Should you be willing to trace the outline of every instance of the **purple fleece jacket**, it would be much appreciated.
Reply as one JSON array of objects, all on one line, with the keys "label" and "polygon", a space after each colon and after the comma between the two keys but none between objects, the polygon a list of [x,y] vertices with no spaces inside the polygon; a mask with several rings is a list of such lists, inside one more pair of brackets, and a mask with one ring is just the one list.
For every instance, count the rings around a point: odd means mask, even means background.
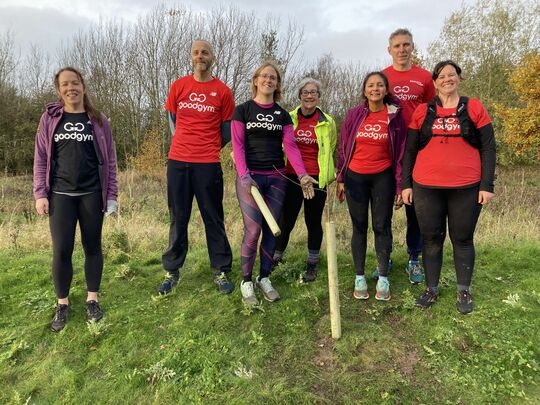
[{"label": "purple fleece jacket", "polygon": [[[46,110],[41,117],[35,140],[35,148],[33,174],[33,191],[35,199],[44,198],[49,198],[50,192],[50,181],[52,161],[53,143],[53,134],[61,119],[63,114],[63,105],[57,102],[47,104]],[[92,126],[94,138],[101,155],[102,163],[99,168],[103,199],[103,212],[107,207],[107,200],[117,200],[118,186],[116,175],[116,153],[110,125],[106,116],[102,114],[102,125],[99,125],[97,121],[91,116],[90,119]]]},{"label": "purple fleece jacket", "polygon": [[[355,145],[356,135],[360,126],[366,117],[369,111],[367,101],[359,105],[350,109],[347,113],[344,121],[341,127],[338,150],[337,181],[342,183],[353,154]],[[392,97],[392,103],[387,105],[388,109],[389,127],[389,142],[390,154],[392,161],[392,166],[396,182],[396,194],[401,194],[401,182],[402,162],[404,153],[407,134],[407,128],[402,116],[402,113],[398,98]]]}]

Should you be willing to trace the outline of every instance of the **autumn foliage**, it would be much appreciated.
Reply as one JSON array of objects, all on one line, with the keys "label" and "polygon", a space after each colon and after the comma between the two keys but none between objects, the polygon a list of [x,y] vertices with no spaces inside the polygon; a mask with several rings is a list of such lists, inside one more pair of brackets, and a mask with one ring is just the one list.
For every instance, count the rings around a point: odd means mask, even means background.
[{"label": "autumn foliage", "polygon": [[512,73],[510,79],[510,84],[522,103],[522,107],[507,107],[501,104],[495,104],[497,114],[503,118],[503,127],[502,140],[516,155],[529,160],[540,162],[540,54],[537,52],[531,52],[524,56],[521,62]]}]

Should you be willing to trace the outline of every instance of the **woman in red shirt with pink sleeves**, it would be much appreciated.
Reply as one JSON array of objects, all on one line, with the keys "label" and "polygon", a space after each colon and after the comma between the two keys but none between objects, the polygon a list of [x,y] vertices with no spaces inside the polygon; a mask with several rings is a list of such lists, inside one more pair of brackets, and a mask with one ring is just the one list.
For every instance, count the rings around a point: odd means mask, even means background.
[{"label": "woman in red shirt with pink sleeves", "polygon": [[473,237],[482,205],[487,204],[493,196],[493,186],[496,157],[494,132],[489,115],[478,99],[461,97],[458,91],[461,78],[461,69],[454,61],[448,60],[439,63],[435,66],[432,77],[438,94],[432,102],[420,105],[415,111],[410,124],[403,166],[403,187],[402,196],[405,204],[411,204],[414,196],[414,205],[424,242],[423,257],[427,289],[416,301],[417,306],[427,309],[439,298],[439,281],[442,264],[442,256],[447,224],[452,244],[457,282],[457,310],[465,315],[473,311],[473,303],[470,288],[475,258]]}]

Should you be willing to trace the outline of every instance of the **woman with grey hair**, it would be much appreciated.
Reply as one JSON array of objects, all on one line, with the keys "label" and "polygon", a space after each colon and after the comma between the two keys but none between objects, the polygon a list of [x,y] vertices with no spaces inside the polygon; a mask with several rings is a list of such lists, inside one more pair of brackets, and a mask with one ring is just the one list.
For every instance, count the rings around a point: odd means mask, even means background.
[{"label": "woman with grey hair", "polygon": [[281,262],[285,250],[289,241],[290,234],[295,225],[302,203],[304,203],[304,218],[308,232],[308,249],[306,271],[303,277],[304,282],[310,282],[316,279],[323,232],[321,220],[326,198],[326,186],[335,179],[335,170],[333,157],[337,141],[337,134],[336,125],[332,117],[321,110],[318,106],[321,93],[321,82],[309,77],[300,81],[298,88],[299,106],[289,113],[292,119],[294,130],[294,137],[301,154],[303,162],[308,174],[319,182],[319,187],[315,192],[315,198],[308,200],[304,198],[301,187],[295,180],[295,173],[290,163],[287,161],[286,174],[289,180],[287,187],[284,205],[279,223],[282,234],[276,239],[276,249],[274,255],[274,264]]}]

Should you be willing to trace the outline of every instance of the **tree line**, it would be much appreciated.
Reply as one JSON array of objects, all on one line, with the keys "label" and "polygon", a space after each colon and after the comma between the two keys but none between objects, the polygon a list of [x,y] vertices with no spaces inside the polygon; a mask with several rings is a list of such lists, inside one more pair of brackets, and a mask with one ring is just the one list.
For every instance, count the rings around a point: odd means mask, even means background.
[{"label": "tree line", "polygon": [[[70,65],[82,69],[96,107],[109,115],[116,141],[119,165],[123,167],[145,150],[145,142],[155,141],[163,157],[167,153],[170,137],[163,106],[171,83],[177,78],[191,73],[190,45],[194,39],[206,38],[213,44],[216,54],[214,73],[232,89],[238,103],[250,98],[250,78],[256,66],[263,60],[274,59],[281,67],[286,82],[284,107],[291,108],[297,103],[295,84],[308,75],[319,79],[323,83],[322,106],[340,123],[347,109],[358,102],[360,82],[367,71],[384,67],[335,60],[331,54],[321,55],[316,61],[305,61],[301,56],[304,28],[293,20],[283,21],[273,16],[259,17],[252,11],[244,11],[232,6],[219,6],[201,14],[181,6],[171,9],[162,4],[157,6],[130,25],[118,20],[103,21],[75,34],[59,47],[55,57],[34,46],[23,60],[17,57],[12,32],[0,33],[0,167],[10,174],[30,172],[32,167],[34,137],[39,118],[46,102],[57,99],[51,82],[53,74],[61,66]],[[429,70],[438,61],[450,58],[461,64],[468,79],[462,83],[463,94],[480,98],[487,106],[498,130],[502,163],[539,162],[540,114],[530,115],[530,106],[538,107],[540,88],[538,69],[528,76],[527,66],[535,66],[540,47],[540,5],[530,1],[504,2],[497,0],[479,0],[473,6],[464,6],[447,18],[439,35],[429,46],[425,55],[417,54],[417,63]],[[526,114],[526,126],[520,129],[518,116]],[[523,93],[522,88],[538,90]]]}]

